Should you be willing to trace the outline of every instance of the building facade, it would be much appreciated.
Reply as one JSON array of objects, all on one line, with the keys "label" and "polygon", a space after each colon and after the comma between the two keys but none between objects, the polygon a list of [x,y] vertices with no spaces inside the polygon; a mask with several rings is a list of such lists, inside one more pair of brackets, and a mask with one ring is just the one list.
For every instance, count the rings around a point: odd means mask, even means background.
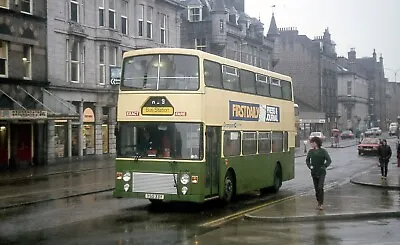
[{"label": "building facade", "polygon": [[48,89],[47,64],[47,53],[46,48],[47,44],[46,35],[47,18],[46,14],[47,0],[38,0],[10,1],[0,1],[0,169],[5,169],[19,167],[25,167],[47,163],[47,131],[49,122],[63,118],[73,118],[74,114],[63,101],[51,94]]},{"label": "building facade", "polygon": [[400,83],[398,82],[387,82],[386,85],[386,95],[387,93],[386,99],[387,97],[386,104],[386,114],[387,124],[391,122],[397,122],[400,118],[400,89]]},{"label": "building facade", "polygon": [[179,16],[185,8],[180,2],[169,0],[98,0],[94,1],[74,0],[63,0],[61,1],[49,1],[47,6],[48,20],[47,30],[48,50],[48,77],[50,84],[50,92],[73,105],[78,116],[76,120],[56,120],[48,126],[48,156],[49,162],[58,161],[59,158],[67,159],[94,156],[100,157],[114,154],[116,145],[114,132],[116,123],[116,108],[118,84],[112,77],[114,73],[118,74],[122,60],[122,54],[128,50],[152,47],[180,47],[180,25]]},{"label": "building facade", "polygon": [[264,25],[258,19],[250,17],[245,13],[244,4],[244,0],[188,0],[183,1],[187,6],[187,11],[183,12],[181,33],[182,37],[182,47],[197,49],[242,62],[267,69],[272,69],[275,64],[273,54],[273,39],[269,38],[264,35]]},{"label": "building facade", "polygon": [[343,57],[339,57],[338,62],[338,91],[337,95],[338,99],[338,117],[339,115],[338,126],[339,129],[350,129],[354,132],[358,130],[363,131],[368,127],[369,105],[369,81],[367,77],[367,72],[356,65],[356,53],[355,49],[351,49],[347,58]]},{"label": "building facade", "polygon": [[332,128],[337,127],[337,122],[338,118],[337,111],[337,55],[335,49],[335,43],[331,40],[331,36],[327,28],[322,36],[311,39],[304,35],[300,35],[297,29],[293,27],[287,28],[279,28],[275,43],[275,51],[278,62],[275,68],[276,71],[291,76],[293,80],[294,94],[295,102],[299,105],[300,119],[305,137],[310,131],[323,131],[328,133]]},{"label": "building facade", "polygon": [[356,63],[362,70],[363,68],[367,73],[367,77],[369,81],[369,114],[368,123],[369,127],[378,126],[385,130],[386,128],[386,81],[384,73],[383,59],[382,54],[378,60],[376,53],[374,49],[372,57],[357,58]]}]

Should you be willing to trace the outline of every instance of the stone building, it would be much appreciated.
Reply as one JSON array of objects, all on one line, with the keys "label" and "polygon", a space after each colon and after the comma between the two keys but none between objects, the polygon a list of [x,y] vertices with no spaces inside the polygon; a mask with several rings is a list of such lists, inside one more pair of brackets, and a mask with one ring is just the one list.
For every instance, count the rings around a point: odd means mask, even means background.
[{"label": "stone building", "polygon": [[362,68],[366,70],[369,83],[369,117],[368,121],[369,127],[379,126],[383,129],[386,129],[386,81],[384,73],[383,57],[381,55],[378,61],[378,59],[374,49],[372,57],[365,57],[356,59],[356,64]]},{"label": "stone building", "polygon": [[180,25],[179,16],[185,8],[179,1],[165,0],[98,0],[94,1],[74,0],[48,1],[47,11],[48,15],[47,35],[48,45],[48,77],[51,93],[72,105],[78,117],[74,119],[57,120],[50,123],[48,129],[48,156],[49,162],[87,156],[94,156],[99,157],[115,153],[115,137],[114,132],[116,121],[116,109],[118,82],[110,77],[114,72],[118,74],[122,59],[122,54],[128,50],[150,47],[180,47]]},{"label": "stone building", "polygon": [[339,117],[338,124],[338,129],[351,129],[354,133],[357,129],[363,131],[368,127],[369,105],[369,82],[367,75],[367,71],[361,67],[357,66],[356,49],[351,49],[348,53],[348,57],[339,57],[338,60],[338,113]]},{"label": "stone building", "polygon": [[272,69],[275,64],[273,54],[273,39],[264,35],[264,24],[257,19],[250,17],[245,13],[244,4],[244,0],[185,0],[184,2],[187,6],[187,11],[183,11],[182,26],[181,32],[182,34],[182,47],[187,48],[194,48],[249,64],[267,69]]},{"label": "stone building", "polygon": [[19,167],[23,168],[33,165],[43,164],[47,162],[47,130],[52,121],[67,118],[74,118],[74,112],[69,110],[62,100],[52,95],[48,90],[47,63],[46,59],[47,55],[46,47],[47,43],[46,37],[47,15],[47,0],[34,0],[14,1],[6,0],[0,2],[0,169]]},{"label": "stone building", "polygon": [[[304,35],[300,35],[296,28],[288,27],[290,28],[279,28],[273,31],[276,37],[274,49],[278,62],[274,70],[280,73],[286,74],[292,77],[293,81],[294,93],[295,102],[299,105],[299,115],[303,130],[303,136],[307,136],[310,131],[323,131],[327,133],[333,128],[337,126],[337,68],[336,64],[337,60],[337,55],[335,49],[335,44],[331,39],[331,35],[327,28],[322,36],[311,39]],[[274,15],[271,22],[275,24]]]},{"label": "stone building", "polygon": [[400,118],[400,107],[400,82],[394,83],[396,82],[387,82],[386,85],[386,114],[387,124],[390,122],[397,122]]}]

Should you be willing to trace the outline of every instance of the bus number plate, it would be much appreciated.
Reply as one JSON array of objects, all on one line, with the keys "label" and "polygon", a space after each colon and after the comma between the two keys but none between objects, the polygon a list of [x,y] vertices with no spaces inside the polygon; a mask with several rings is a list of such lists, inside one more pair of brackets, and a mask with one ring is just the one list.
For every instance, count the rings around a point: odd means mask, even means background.
[{"label": "bus number plate", "polygon": [[145,194],[145,198],[148,199],[155,199],[162,200],[164,199],[164,195],[162,194]]}]

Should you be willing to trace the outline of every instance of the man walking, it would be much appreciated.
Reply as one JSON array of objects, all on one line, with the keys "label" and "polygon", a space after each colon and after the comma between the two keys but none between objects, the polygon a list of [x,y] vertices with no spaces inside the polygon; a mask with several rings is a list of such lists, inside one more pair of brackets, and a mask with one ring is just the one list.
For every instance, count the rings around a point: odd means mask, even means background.
[{"label": "man walking", "polygon": [[391,158],[392,152],[390,147],[387,143],[386,139],[383,139],[382,142],[383,143],[379,145],[378,150],[379,161],[381,169],[381,177],[382,179],[386,179],[387,177],[388,167],[389,159]]},{"label": "man walking", "polygon": [[311,175],[314,183],[315,193],[318,204],[317,208],[320,210],[323,210],[324,194],[324,184],[326,173],[326,169],[331,163],[331,159],[328,153],[325,149],[321,148],[322,144],[321,139],[317,137],[313,137],[310,141],[312,147],[307,154],[306,163],[308,167],[311,171]]}]

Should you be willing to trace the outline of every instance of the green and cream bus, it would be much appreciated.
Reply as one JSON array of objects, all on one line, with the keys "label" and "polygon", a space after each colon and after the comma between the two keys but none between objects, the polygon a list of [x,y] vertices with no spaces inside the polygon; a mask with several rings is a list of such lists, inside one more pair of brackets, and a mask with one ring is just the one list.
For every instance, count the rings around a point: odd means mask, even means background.
[{"label": "green and cream bus", "polygon": [[268,191],[278,191],[284,181],[294,179],[294,161],[296,128],[291,78],[280,74],[193,49],[155,48],[131,51],[124,53],[118,102],[116,131],[117,139],[116,177],[114,196],[121,198],[145,198],[152,202],[177,201],[202,202],[213,199],[222,199],[227,202],[239,194],[255,190]]}]

